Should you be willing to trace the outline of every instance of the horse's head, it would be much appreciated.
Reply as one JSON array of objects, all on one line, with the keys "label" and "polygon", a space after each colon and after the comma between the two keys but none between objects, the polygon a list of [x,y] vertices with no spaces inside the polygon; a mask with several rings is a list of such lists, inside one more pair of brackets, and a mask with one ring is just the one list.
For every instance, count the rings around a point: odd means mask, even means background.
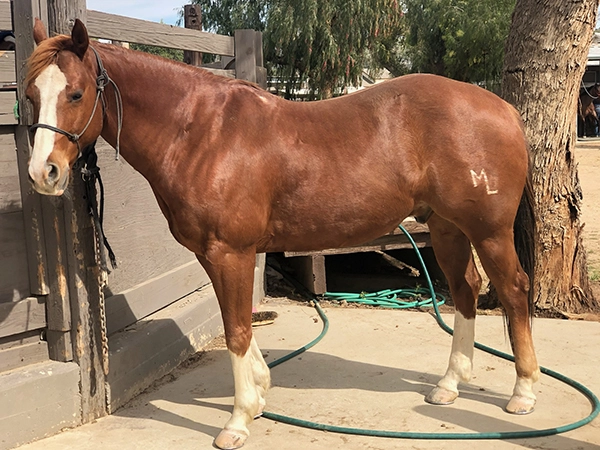
[{"label": "horse's head", "polygon": [[49,39],[41,21],[37,20],[34,27],[34,39],[38,46],[29,59],[26,83],[26,94],[33,107],[35,124],[31,128],[34,141],[28,171],[34,187],[40,193],[50,195],[62,195],[68,183],[70,171],[83,148],[95,141],[100,134],[103,122],[101,107],[98,107],[99,92],[97,88],[95,60],[88,52],[89,40],[86,28],[79,20],[75,21],[71,36],[60,35]]}]

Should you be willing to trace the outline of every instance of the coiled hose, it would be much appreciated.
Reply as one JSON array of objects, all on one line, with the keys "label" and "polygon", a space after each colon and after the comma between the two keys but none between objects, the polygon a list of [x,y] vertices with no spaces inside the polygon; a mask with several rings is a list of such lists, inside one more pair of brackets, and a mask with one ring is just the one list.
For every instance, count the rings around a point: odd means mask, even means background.
[{"label": "coiled hose", "polygon": [[[346,434],[376,437],[411,439],[444,440],[457,440],[461,439],[472,440],[519,439],[549,436],[567,432],[581,427],[589,423],[597,417],[600,412],[600,402],[594,393],[584,385],[566,376],[545,367],[539,367],[542,373],[570,386],[582,394],[591,402],[592,410],[589,415],[582,419],[572,423],[556,427],[537,430],[485,432],[481,433],[440,433],[397,431],[362,429],[323,424],[265,411],[261,415],[268,419],[296,426],[325,431]],[[439,311],[437,298],[428,272],[420,252],[411,236],[403,226],[398,225],[409,240],[415,250],[427,281],[430,298],[425,300],[419,299],[409,302],[411,306],[403,306],[394,300],[392,308],[421,306],[432,304],[438,325],[446,332],[452,335],[454,331],[443,320]],[[314,297],[314,306],[323,322],[323,328],[319,336],[304,346],[268,364],[269,368],[273,368],[297,356],[316,345],[327,333],[329,326],[329,321],[319,303],[318,299]],[[382,291],[381,295],[352,294],[350,299],[363,298],[367,304],[377,303],[381,306],[397,293],[390,291]],[[515,362],[513,356],[479,343],[475,341],[475,347],[488,353],[509,361]],[[329,293],[325,296],[332,299],[348,298],[341,294],[333,294]],[[419,296],[423,292],[420,290],[408,293],[411,296]],[[282,275],[295,285],[295,281],[282,272]]]}]

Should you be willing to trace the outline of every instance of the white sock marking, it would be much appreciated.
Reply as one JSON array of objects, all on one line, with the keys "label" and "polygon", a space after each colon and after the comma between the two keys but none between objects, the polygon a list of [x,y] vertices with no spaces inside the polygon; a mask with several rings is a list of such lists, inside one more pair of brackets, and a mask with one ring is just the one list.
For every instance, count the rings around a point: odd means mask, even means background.
[{"label": "white sock marking", "polygon": [[452,348],[447,371],[445,375],[438,384],[438,386],[453,392],[458,392],[458,385],[460,381],[466,382],[470,380],[472,369],[472,364],[474,349],[474,341],[475,319],[466,319],[457,309],[455,315],[454,330],[452,344]]},{"label": "white sock marking", "polygon": [[225,428],[249,434],[247,426],[262,409],[264,406],[264,396],[269,386],[270,380],[269,371],[265,364],[255,339],[252,337],[250,347],[244,356],[239,356],[230,352],[234,377],[235,392],[234,405],[234,409],[231,417],[225,426]]}]

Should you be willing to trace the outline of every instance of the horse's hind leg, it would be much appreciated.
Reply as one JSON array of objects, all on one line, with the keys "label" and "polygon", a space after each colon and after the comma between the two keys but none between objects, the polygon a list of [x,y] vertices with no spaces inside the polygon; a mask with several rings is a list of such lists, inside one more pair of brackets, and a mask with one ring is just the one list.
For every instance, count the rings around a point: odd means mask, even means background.
[{"label": "horse's hind leg", "polygon": [[482,240],[473,242],[485,271],[496,288],[500,301],[505,309],[509,325],[511,342],[515,359],[517,378],[512,396],[506,408],[508,412],[519,414],[526,414],[532,412],[536,401],[536,397],[533,391],[533,384],[538,380],[540,372],[536,357],[532,340],[529,297],[529,278],[522,268],[515,250],[512,229],[509,228],[503,231],[498,231]]},{"label": "horse's hind leg", "polygon": [[455,319],[451,353],[448,368],[444,376],[426,398],[427,402],[434,404],[450,404],[458,397],[458,382],[468,382],[471,377],[474,342],[474,334],[476,307],[476,302],[481,285],[481,278],[474,263],[470,242],[463,232],[451,223],[435,214],[428,221],[431,239],[437,261],[446,276],[455,306]]},{"label": "horse's hind leg", "polygon": [[205,257],[197,256],[210,277],[218,299],[224,324],[227,347],[231,358],[234,378],[235,394],[233,411],[231,417],[215,440],[215,445],[222,449],[233,449],[241,447],[249,436],[248,424],[256,417],[261,414],[265,405],[265,395],[270,385],[270,375],[269,370],[254,339],[251,326],[253,285],[255,258],[255,252],[238,253],[216,247]]}]

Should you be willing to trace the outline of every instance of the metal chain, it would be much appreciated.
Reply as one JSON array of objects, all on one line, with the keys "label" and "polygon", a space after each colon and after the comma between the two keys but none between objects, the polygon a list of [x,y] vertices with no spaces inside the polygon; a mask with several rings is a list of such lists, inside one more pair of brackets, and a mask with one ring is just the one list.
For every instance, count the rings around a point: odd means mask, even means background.
[{"label": "metal chain", "polygon": [[108,271],[105,264],[102,263],[102,248],[101,241],[102,237],[94,221],[95,246],[95,252],[96,268],[98,275],[98,284],[99,313],[101,333],[102,357],[103,370],[105,375],[108,375],[109,371],[109,358],[108,335],[106,321],[106,313],[104,289],[108,282]]}]

